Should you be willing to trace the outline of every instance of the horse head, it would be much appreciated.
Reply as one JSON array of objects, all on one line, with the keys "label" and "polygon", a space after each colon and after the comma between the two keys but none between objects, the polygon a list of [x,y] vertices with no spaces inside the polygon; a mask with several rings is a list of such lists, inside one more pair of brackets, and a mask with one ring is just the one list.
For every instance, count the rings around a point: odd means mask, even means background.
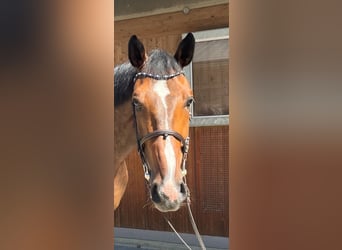
[{"label": "horse head", "polygon": [[185,199],[188,193],[188,189],[184,181],[186,172],[185,167],[185,162],[188,149],[190,117],[190,106],[193,101],[193,94],[189,83],[182,70],[184,66],[188,65],[192,59],[194,51],[195,39],[190,32],[180,43],[174,55],[173,56],[162,50],[154,50],[147,54],[144,47],[143,43],[134,35],[130,38],[128,46],[128,53],[130,62],[137,70],[134,80],[134,88],[132,96],[132,103],[138,148],[143,164],[145,172],[145,176],[148,181],[150,188],[150,196],[156,208],[163,212],[178,210],[181,204]]}]

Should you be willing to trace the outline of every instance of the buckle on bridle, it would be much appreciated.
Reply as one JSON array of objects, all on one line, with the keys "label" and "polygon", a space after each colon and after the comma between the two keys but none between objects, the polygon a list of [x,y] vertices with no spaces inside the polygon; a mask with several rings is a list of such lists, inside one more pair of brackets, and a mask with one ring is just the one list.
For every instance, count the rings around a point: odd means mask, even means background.
[{"label": "buckle on bridle", "polygon": [[146,162],[143,162],[144,174],[145,179],[148,181],[150,180],[150,176],[151,176],[150,172],[149,167],[148,167]]}]

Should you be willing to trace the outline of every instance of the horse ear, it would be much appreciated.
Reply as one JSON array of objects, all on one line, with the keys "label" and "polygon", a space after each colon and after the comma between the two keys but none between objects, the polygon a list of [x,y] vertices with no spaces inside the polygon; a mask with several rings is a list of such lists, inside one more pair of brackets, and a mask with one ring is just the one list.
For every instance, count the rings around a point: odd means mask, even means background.
[{"label": "horse ear", "polygon": [[195,39],[192,33],[188,33],[186,37],[181,41],[174,56],[174,57],[181,67],[183,67],[189,64],[191,61],[193,57],[194,50],[195,44]]},{"label": "horse ear", "polygon": [[130,39],[128,45],[128,56],[131,63],[134,67],[139,68],[143,65],[146,59],[146,55],[144,46],[140,40],[138,39],[136,35],[132,35]]}]

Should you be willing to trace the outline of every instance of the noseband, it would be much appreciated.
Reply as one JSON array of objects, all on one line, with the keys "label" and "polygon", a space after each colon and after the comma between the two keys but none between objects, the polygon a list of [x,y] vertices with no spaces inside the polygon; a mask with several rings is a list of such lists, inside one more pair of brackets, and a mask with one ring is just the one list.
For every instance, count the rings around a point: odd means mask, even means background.
[{"label": "noseband", "polygon": [[[149,181],[151,174],[151,169],[146,159],[144,152],[144,146],[145,142],[152,139],[161,136],[163,136],[164,141],[168,136],[172,136],[176,139],[181,142],[181,149],[183,156],[181,165],[183,178],[186,174],[186,164],[187,156],[189,148],[190,137],[185,138],[179,133],[173,130],[156,130],[150,133],[149,133],[142,137],[141,138],[139,134],[137,125],[136,112],[134,104],[133,104],[133,114],[135,126],[137,144],[138,148],[138,152],[142,161],[145,179]],[[134,78],[134,83],[139,78],[144,78],[148,77],[157,80],[168,80],[175,77],[185,73],[182,71],[180,71],[175,73],[167,75],[156,75],[144,72],[138,72]]]}]

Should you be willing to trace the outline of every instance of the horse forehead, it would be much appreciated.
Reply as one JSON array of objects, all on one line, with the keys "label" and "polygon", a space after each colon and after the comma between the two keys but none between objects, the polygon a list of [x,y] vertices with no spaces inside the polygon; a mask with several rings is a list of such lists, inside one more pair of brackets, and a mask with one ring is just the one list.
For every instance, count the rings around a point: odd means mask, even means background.
[{"label": "horse forehead", "polygon": [[167,82],[169,82],[169,86],[170,92],[176,95],[185,97],[191,95],[192,95],[192,91],[190,87],[190,85],[187,79],[184,75],[181,75],[176,78],[171,79]]},{"label": "horse forehead", "polygon": [[156,100],[164,99],[168,102],[175,102],[171,100],[181,97],[187,98],[185,96],[192,95],[192,91],[185,77],[179,77],[179,79],[159,80],[148,78],[142,79],[136,84],[135,88],[134,95],[142,97],[145,104],[150,103],[154,106]]},{"label": "horse forehead", "polygon": [[134,95],[139,95],[148,93],[151,88],[152,88],[153,84],[153,82],[148,78],[144,78],[146,79],[142,79],[138,80],[134,87]]},{"label": "horse forehead", "polygon": [[153,85],[152,89],[159,97],[163,99],[164,98],[170,94],[170,90],[166,80],[157,80]]},{"label": "horse forehead", "polygon": [[159,80],[155,81],[153,85],[153,89],[156,93],[160,93],[164,95],[179,96],[185,96],[190,94],[191,93],[191,89],[189,84],[186,78],[182,76],[178,76],[180,77],[170,79],[168,80]]}]

